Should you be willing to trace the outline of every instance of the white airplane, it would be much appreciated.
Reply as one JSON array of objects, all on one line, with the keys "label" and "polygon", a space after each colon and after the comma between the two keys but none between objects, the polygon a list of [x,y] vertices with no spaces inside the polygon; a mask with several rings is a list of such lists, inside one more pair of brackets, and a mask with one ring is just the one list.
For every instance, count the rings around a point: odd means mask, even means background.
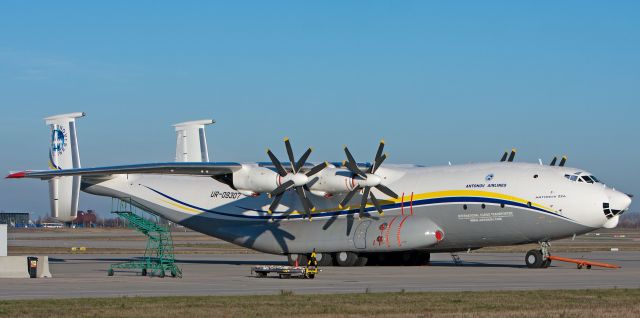
[{"label": "white airplane", "polygon": [[52,216],[61,221],[71,221],[76,217],[79,190],[97,195],[130,200],[138,207],[196,231],[245,247],[267,253],[288,255],[289,261],[302,260],[315,248],[320,265],[359,266],[367,263],[422,264],[428,262],[431,253],[460,251],[490,246],[539,243],[541,248],[527,252],[525,263],[529,268],[549,267],[549,242],[599,229],[616,227],[620,215],[629,208],[631,197],[607,186],[583,169],[565,167],[566,156],[556,166],[556,157],[549,165],[513,162],[515,151],[505,154],[499,162],[432,167],[385,164],[382,141],[371,164],[358,163],[345,146],[346,162],[307,164],[311,148],[296,161],[288,138],[285,142],[289,162],[280,162],[269,149],[270,163],[209,162],[204,127],[213,120],[189,122],[176,125],[177,139],[176,162],[81,168],[80,164],[75,120],[85,113],[72,113],[45,118],[51,129],[50,170],[31,170],[11,173],[6,178],[37,178],[49,181]]}]

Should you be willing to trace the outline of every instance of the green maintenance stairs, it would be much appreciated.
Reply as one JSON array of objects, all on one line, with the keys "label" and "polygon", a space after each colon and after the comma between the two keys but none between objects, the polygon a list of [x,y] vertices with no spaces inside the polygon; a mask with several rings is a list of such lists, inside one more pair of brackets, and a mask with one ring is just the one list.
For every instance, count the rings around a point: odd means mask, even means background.
[{"label": "green maintenance stairs", "polygon": [[128,211],[116,211],[112,213],[123,219],[128,221],[130,227],[134,228],[148,237],[145,253],[144,257],[140,260],[130,261],[121,263],[111,264],[108,270],[108,276],[114,276],[114,269],[141,269],[142,275],[145,276],[149,274],[160,277],[165,277],[165,272],[169,272],[172,277],[182,277],[182,273],[179,267],[175,266],[175,260],[173,250],[173,242],[169,228],[146,219],[135,213]]}]

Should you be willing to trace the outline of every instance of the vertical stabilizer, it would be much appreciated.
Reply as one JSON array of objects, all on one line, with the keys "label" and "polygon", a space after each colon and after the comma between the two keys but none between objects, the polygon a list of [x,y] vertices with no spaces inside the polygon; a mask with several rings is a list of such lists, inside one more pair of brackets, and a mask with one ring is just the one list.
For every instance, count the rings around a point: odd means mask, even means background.
[{"label": "vertical stabilizer", "polygon": [[215,121],[211,119],[202,120],[179,123],[174,125],[177,137],[175,162],[208,162],[209,158],[205,130],[205,125],[213,124]]},{"label": "vertical stabilizer", "polygon": [[[45,118],[45,122],[50,127],[49,168],[57,170],[65,169],[80,168],[80,160],[78,147],[77,134],[75,119],[85,116],[85,113],[79,112],[52,116]],[[51,216],[63,222],[69,222],[73,220],[77,217],[78,204],[81,176],[70,176],[68,177],[59,177],[49,180]]]}]

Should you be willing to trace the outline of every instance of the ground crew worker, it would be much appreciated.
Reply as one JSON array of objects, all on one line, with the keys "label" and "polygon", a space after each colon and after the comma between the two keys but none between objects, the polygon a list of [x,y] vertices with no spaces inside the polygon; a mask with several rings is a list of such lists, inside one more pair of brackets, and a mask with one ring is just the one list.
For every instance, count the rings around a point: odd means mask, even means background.
[{"label": "ground crew worker", "polygon": [[308,262],[307,267],[312,266],[317,267],[318,263],[316,257],[316,253],[315,248],[314,248],[309,258]]}]

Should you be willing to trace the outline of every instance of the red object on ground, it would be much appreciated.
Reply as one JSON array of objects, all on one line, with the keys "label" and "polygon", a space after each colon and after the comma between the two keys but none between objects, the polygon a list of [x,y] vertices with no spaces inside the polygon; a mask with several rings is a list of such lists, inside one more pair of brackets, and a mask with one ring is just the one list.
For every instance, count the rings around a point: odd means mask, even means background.
[{"label": "red object on ground", "polygon": [[298,257],[296,257],[294,266],[297,267],[299,267]]},{"label": "red object on ground", "polygon": [[583,260],[567,258],[556,256],[550,255],[549,259],[553,260],[566,262],[573,263],[578,265],[578,268],[582,268],[584,266],[595,266],[607,268],[611,268],[616,269],[621,268],[621,266],[613,264],[603,263],[585,260]]}]

